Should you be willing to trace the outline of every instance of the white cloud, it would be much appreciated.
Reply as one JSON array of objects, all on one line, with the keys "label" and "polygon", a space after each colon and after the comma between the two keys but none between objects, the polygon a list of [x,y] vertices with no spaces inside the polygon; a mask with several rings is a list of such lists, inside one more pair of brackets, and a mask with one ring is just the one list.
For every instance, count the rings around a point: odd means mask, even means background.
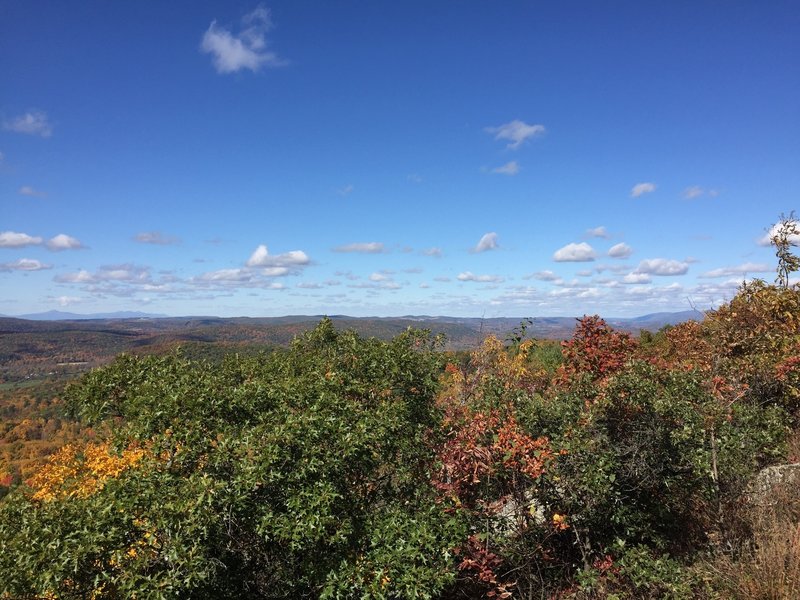
[{"label": "white cloud", "polygon": [[198,279],[205,282],[250,282],[253,278],[253,274],[252,272],[242,268],[233,268],[231,269],[225,269],[204,273],[197,278]]},{"label": "white cloud", "polygon": [[121,264],[119,265],[110,265],[102,266],[94,273],[84,270],[80,270],[77,272],[62,274],[55,277],[55,281],[62,283],[80,283],[84,284],[99,283],[121,283],[141,285],[152,283],[149,268],[130,264]]},{"label": "white cloud", "polygon": [[472,251],[476,253],[492,250],[498,248],[497,233],[493,232],[490,232],[485,234],[481,237],[479,241]]},{"label": "white cloud", "polygon": [[436,276],[438,277],[434,277],[434,281],[439,282],[444,282],[442,283],[450,282],[451,280],[451,278],[444,276]]},{"label": "white cloud", "polygon": [[275,255],[270,255],[268,251],[267,246],[262,244],[257,247],[245,264],[249,267],[280,268],[304,266],[310,264],[310,259],[305,252],[298,250],[291,251],[283,254]]},{"label": "white cloud", "polygon": [[81,299],[77,297],[67,296],[60,296],[55,298],[56,302],[62,307],[66,307],[72,305],[80,303]]},{"label": "white cloud", "polygon": [[691,186],[685,189],[682,196],[686,199],[692,199],[700,197],[706,192],[702,187],[695,185],[696,186]]},{"label": "white cloud", "polygon": [[363,243],[353,243],[340,246],[334,248],[333,251],[343,253],[369,253],[373,254],[382,253],[385,251],[383,243],[377,242],[367,242]]},{"label": "white cloud", "polygon": [[33,110],[26,113],[3,122],[3,128],[10,131],[32,135],[37,135],[46,138],[51,136],[52,132],[52,127],[45,112]]},{"label": "white cloud", "polygon": [[[766,246],[771,245],[771,240],[781,231],[781,223],[775,223],[770,229],[759,241],[759,245]],[[787,226],[789,230],[793,229],[800,231],[800,221],[795,220],[793,221],[788,221]],[[789,241],[795,245],[800,245],[800,233],[789,235]]]},{"label": "white cloud", "polygon": [[419,184],[423,182],[423,178],[418,174],[414,173],[407,175],[407,180],[412,183]]},{"label": "white cloud", "polygon": [[350,194],[354,191],[355,188],[354,188],[353,184],[348,184],[338,190],[338,193],[342,196],[346,196]]},{"label": "white cloud", "polygon": [[544,126],[539,124],[531,125],[519,120],[515,120],[497,127],[486,127],[485,132],[495,135],[495,140],[509,140],[508,148],[513,149],[517,149],[527,140],[538,136],[544,134],[545,130]]},{"label": "white cloud", "polygon": [[163,233],[156,231],[150,232],[142,232],[134,236],[134,240],[140,243],[159,245],[170,245],[179,243],[179,239],[175,237],[164,235]]},{"label": "white cloud", "polygon": [[42,238],[31,236],[27,234],[10,231],[0,232],[0,247],[15,248],[33,245],[38,245],[42,243]]},{"label": "white cloud", "polygon": [[623,277],[622,282],[626,284],[642,284],[651,283],[651,276],[645,273],[640,273],[634,272],[630,273]]},{"label": "white cloud", "polygon": [[657,186],[653,183],[648,182],[636,183],[631,190],[631,197],[639,197],[644,194],[651,193],[655,191]]},{"label": "white cloud", "polygon": [[218,73],[225,74],[247,69],[257,73],[262,67],[276,67],[285,65],[287,62],[278,57],[276,53],[267,50],[266,33],[273,28],[269,11],[265,8],[260,6],[242,18],[242,30],[236,35],[229,30],[219,26],[213,21],[203,37],[201,44],[201,51],[212,55],[215,68]]},{"label": "white cloud", "polygon": [[83,244],[75,238],[64,234],[59,234],[48,240],[46,244],[48,249],[52,251],[60,251],[72,249],[80,249],[84,248]]},{"label": "white cloud", "polygon": [[391,277],[383,273],[377,272],[373,272],[369,277],[370,280],[376,282],[391,281]]},{"label": "white cloud", "polygon": [[401,289],[401,285],[394,281],[389,280],[387,281],[380,281],[364,282],[349,284],[347,287],[355,289],[380,290],[394,290]]},{"label": "white cloud", "polygon": [[587,229],[586,233],[588,236],[596,238],[608,238],[609,236],[605,226],[598,226],[598,227]]},{"label": "white cloud", "polygon": [[79,270],[78,272],[59,275],[55,277],[55,281],[62,283],[91,283],[95,281],[94,276],[89,272],[85,270]]},{"label": "white cloud", "polygon": [[699,277],[706,278],[714,278],[729,277],[739,275],[746,275],[746,274],[770,272],[774,269],[767,264],[759,263],[745,263],[740,265],[732,267],[719,268],[699,275]]},{"label": "white cloud", "polygon": [[559,297],[565,297],[581,299],[594,298],[601,296],[600,292],[594,288],[589,288],[578,290],[571,288],[552,289],[549,293],[550,296]]},{"label": "white cloud", "polygon": [[641,274],[644,273],[659,276],[673,276],[686,274],[688,270],[688,263],[670,259],[657,258],[655,259],[646,259],[641,261],[635,273]]},{"label": "white cloud", "polygon": [[583,242],[581,243],[571,243],[556,251],[553,256],[553,260],[557,262],[585,262],[594,261],[596,257],[595,250],[588,244]]},{"label": "white cloud", "polygon": [[524,279],[537,279],[537,280],[550,282],[561,281],[561,278],[553,272],[549,270],[544,270],[525,276]]},{"label": "white cloud", "polygon": [[495,168],[491,170],[491,173],[508,175],[512,176],[518,174],[520,169],[519,165],[517,161],[511,161],[503,165]]},{"label": "white cloud", "polygon": [[46,264],[34,259],[22,258],[15,261],[6,263],[0,263],[0,272],[17,271],[38,271],[52,268],[52,265]]},{"label": "white cloud", "polygon": [[442,249],[438,247],[433,247],[422,250],[422,255],[429,256],[438,258],[442,257],[443,253]]},{"label": "white cloud", "polygon": [[21,195],[32,197],[44,198],[48,195],[44,192],[36,189],[30,186],[23,186],[19,188],[18,193]]},{"label": "white cloud", "polygon": [[467,281],[485,283],[499,283],[505,280],[503,277],[496,275],[476,275],[469,271],[467,271],[459,274],[456,278],[460,281]]},{"label": "white cloud", "polygon": [[615,258],[622,259],[630,257],[633,251],[631,247],[624,243],[618,243],[610,248],[607,253],[609,257]]}]

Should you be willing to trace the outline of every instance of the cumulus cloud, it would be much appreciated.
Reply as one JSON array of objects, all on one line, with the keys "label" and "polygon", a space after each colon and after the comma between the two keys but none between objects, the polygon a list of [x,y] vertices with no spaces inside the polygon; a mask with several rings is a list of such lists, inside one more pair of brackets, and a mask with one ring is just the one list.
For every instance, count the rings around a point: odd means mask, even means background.
[{"label": "cumulus cloud", "polygon": [[570,243],[556,251],[553,256],[553,260],[557,262],[585,262],[594,261],[596,257],[595,250],[588,244],[583,242],[581,243]]},{"label": "cumulus cloud", "polygon": [[127,264],[111,265],[101,266],[96,272],[92,273],[86,270],[80,270],[77,272],[62,274],[55,277],[55,281],[62,283],[99,283],[110,282],[136,284],[147,284],[152,283],[149,268],[125,263]]},{"label": "cumulus cloud", "polygon": [[472,251],[478,253],[495,249],[499,247],[497,240],[497,233],[494,232],[490,232],[485,234],[481,237],[479,241]]},{"label": "cumulus cloud", "polygon": [[600,238],[608,238],[609,236],[605,226],[598,226],[598,227],[587,229],[586,233],[589,237]]},{"label": "cumulus cloud", "polygon": [[243,17],[241,30],[236,34],[213,21],[204,35],[201,44],[201,51],[212,55],[214,66],[218,73],[225,74],[247,69],[257,73],[262,67],[276,67],[285,65],[286,61],[282,59],[274,52],[267,50],[267,44],[266,33],[273,28],[269,10],[260,5],[252,12]]},{"label": "cumulus cloud", "polygon": [[514,175],[518,174],[520,169],[519,165],[517,161],[511,161],[503,165],[495,168],[490,171],[496,174],[510,175]]},{"label": "cumulus cloud", "polygon": [[[759,241],[759,245],[766,246],[771,245],[772,238],[779,234],[783,226],[780,222],[773,225],[769,230]],[[785,226],[791,233],[791,230],[800,231],[800,221],[796,220],[789,220]],[[789,241],[795,245],[800,245],[800,233],[799,233],[789,235]]]},{"label": "cumulus cloud", "polygon": [[69,296],[63,296],[63,295],[56,298],[55,299],[59,306],[64,307],[80,303],[81,299],[77,297]]},{"label": "cumulus cloud", "polygon": [[550,282],[561,281],[560,277],[550,270],[542,270],[544,271],[539,271],[530,275],[526,275],[523,279],[536,279],[542,281]]},{"label": "cumulus cloud", "polygon": [[442,257],[443,253],[442,249],[438,247],[433,247],[422,250],[422,255],[438,258]]},{"label": "cumulus cloud", "polygon": [[385,252],[384,244],[379,242],[362,242],[360,243],[352,243],[343,245],[333,248],[333,252],[346,253],[361,253],[376,254]]},{"label": "cumulus cloud", "polygon": [[140,232],[133,238],[136,242],[157,245],[170,245],[179,243],[179,239],[175,237],[166,235],[158,231],[153,231],[151,232]]},{"label": "cumulus cloud", "polygon": [[95,281],[95,277],[88,271],[83,269],[76,272],[63,274],[55,276],[54,280],[60,283],[91,283]]},{"label": "cumulus cloud", "polygon": [[643,273],[634,272],[630,273],[623,277],[622,282],[626,284],[645,284],[651,282],[651,278],[649,274]]},{"label": "cumulus cloud", "polygon": [[241,268],[233,268],[229,269],[222,269],[201,274],[197,279],[204,282],[248,282],[252,280],[254,276],[254,272]]},{"label": "cumulus cloud", "polygon": [[298,250],[276,255],[270,255],[266,246],[262,244],[257,247],[248,260],[246,264],[249,267],[272,268],[294,268],[304,266],[310,264],[310,259],[305,252]]},{"label": "cumulus cloud", "polygon": [[32,197],[44,198],[48,195],[44,192],[36,189],[30,186],[23,186],[19,188],[18,193],[21,195]]},{"label": "cumulus cloud", "polygon": [[51,269],[53,265],[45,264],[35,259],[22,258],[12,262],[0,263],[0,272],[19,271],[35,271]]},{"label": "cumulus cloud", "polygon": [[762,263],[745,263],[740,265],[732,267],[727,267],[715,269],[699,275],[699,277],[706,278],[713,278],[730,277],[740,275],[745,275],[749,273],[758,273],[769,272],[773,270],[769,265]]},{"label": "cumulus cloud", "polygon": [[423,182],[423,178],[418,174],[416,173],[412,173],[407,176],[407,180],[412,183],[419,184]]},{"label": "cumulus cloud", "polygon": [[0,247],[15,248],[33,245],[38,245],[42,243],[42,238],[31,236],[27,234],[10,231],[0,232]]},{"label": "cumulus cloud", "polygon": [[622,259],[630,257],[633,251],[631,247],[624,243],[618,243],[610,248],[607,253],[609,257],[615,258]]},{"label": "cumulus cloud", "polygon": [[391,281],[392,278],[388,275],[384,273],[378,272],[373,272],[369,277],[370,281],[376,282]]},{"label": "cumulus cloud", "polygon": [[520,120],[514,120],[510,122],[496,127],[486,127],[485,131],[495,136],[494,140],[509,140],[507,147],[510,149],[517,149],[527,140],[544,134],[546,128],[540,124],[529,125]]},{"label": "cumulus cloud", "polygon": [[549,296],[560,297],[565,297],[579,299],[588,299],[600,297],[601,293],[595,288],[589,288],[577,290],[570,288],[564,288],[560,289],[554,289],[549,292]]},{"label": "cumulus cloud", "polygon": [[46,244],[48,249],[52,251],[60,251],[74,249],[81,249],[85,246],[77,239],[65,234],[59,234],[48,240]]},{"label": "cumulus cloud", "polygon": [[32,135],[37,135],[44,138],[52,136],[52,127],[48,120],[47,114],[43,111],[33,110],[19,116],[3,121],[3,128],[14,132]]},{"label": "cumulus cloud", "polygon": [[641,261],[635,273],[642,274],[647,274],[659,276],[673,276],[682,275],[688,272],[688,262],[659,258],[655,259],[646,259]]},{"label": "cumulus cloud", "polygon": [[380,290],[394,290],[401,289],[402,286],[397,282],[390,280],[384,281],[374,281],[349,284],[347,287],[355,289]]},{"label": "cumulus cloud", "polygon": [[645,182],[635,184],[631,190],[631,197],[639,197],[645,194],[654,192],[656,189],[655,183]]},{"label": "cumulus cloud", "polygon": [[467,271],[459,274],[456,278],[460,281],[465,281],[485,283],[499,283],[505,280],[503,277],[496,275],[476,275],[469,271]]}]

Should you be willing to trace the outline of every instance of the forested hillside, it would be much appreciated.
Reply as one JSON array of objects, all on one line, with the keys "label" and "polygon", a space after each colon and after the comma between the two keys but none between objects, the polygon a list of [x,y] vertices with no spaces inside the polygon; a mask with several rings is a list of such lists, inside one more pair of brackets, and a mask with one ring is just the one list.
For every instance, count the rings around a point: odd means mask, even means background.
[{"label": "forested hillside", "polygon": [[792,253],[779,254],[779,277],[774,285],[757,280],[743,285],[734,299],[698,320],[637,337],[614,329],[597,316],[580,319],[571,337],[560,345],[530,339],[525,321],[504,340],[491,336],[469,354],[444,351],[439,337],[411,328],[387,342],[336,329],[328,318],[284,348],[253,356],[232,354],[219,364],[175,354],[122,356],[67,387],[65,402],[81,433],[0,500],[0,593],[3,597],[100,598],[353,598],[794,598],[800,593],[800,488],[789,479],[755,489],[754,479],[765,466],[800,460],[800,287],[788,278],[799,267]]}]

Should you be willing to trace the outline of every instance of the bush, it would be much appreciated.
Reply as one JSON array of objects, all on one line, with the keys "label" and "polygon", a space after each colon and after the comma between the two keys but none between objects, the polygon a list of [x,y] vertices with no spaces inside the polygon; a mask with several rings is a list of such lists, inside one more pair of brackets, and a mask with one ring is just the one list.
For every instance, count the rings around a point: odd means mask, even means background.
[{"label": "bush", "polygon": [[[102,451],[91,445],[52,460],[42,473],[0,503],[0,594],[89,597],[285,597],[318,596],[431,597],[455,578],[452,548],[463,535],[458,520],[438,509],[429,476],[432,464],[431,432],[438,430],[440,416],[434,404],[440,366],[435,344],[425,333],[409,332],[386,344],[335,331],[328,320],[286,350],[254,359],[232,359],[216,370],[174,355],[163,357],[120,357],[112,366],[90,373],[68,391],[68,400],[75,412],[93,424],[110,428],[110,443]],[[135,448],[137,460],[124,459]]]}]

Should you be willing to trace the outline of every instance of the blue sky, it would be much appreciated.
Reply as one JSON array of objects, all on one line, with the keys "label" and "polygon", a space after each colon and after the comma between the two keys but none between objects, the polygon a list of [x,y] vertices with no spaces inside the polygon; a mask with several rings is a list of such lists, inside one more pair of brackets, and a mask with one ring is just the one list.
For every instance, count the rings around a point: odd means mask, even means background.
[{"label": "blue sky", "polygon": [[511,316],[581,315],[623,316],[717,306],[733,295],[744,277],[774,278],[775,255],[762,238],[780,214],[797,209],[800,196],[800,11],[796,2],[310,2],[26,2],[3,3],[0,18],[0,313],[10,315],[56,309],[82,313],[135,309],[174,315],[265,316],[296,314]]}]

